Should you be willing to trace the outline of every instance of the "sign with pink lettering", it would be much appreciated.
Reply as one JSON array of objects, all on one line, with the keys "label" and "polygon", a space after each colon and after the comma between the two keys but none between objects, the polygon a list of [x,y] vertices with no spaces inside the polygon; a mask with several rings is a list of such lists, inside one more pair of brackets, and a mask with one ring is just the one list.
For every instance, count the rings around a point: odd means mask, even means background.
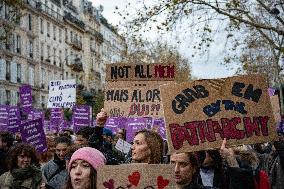
[{"label": "sign with pink lettering", "polygon": [[170,153],[177,152],[186,152],[210,149],[211,148],[220,148],[223,138],[227,138],[228,146],[243,144],[247,144],[260,143],[274,140],[277,138],[276,127],[272,108],[267,90],[268,88],[267,79],[261,75],[247,75],[245,76],[239,76],[221,79],[203,80],[199,80],[189,83],[175,84],[160,86],[162,102],[163,103],[169,149]]},{"label": "sign with pink lettering", "polygon": [[97,189],[127,189],[131,188],[148,189],[172,189],[176,188],[174,180],[174,164],[144,164],[138,163],[140,164],[136,164],[108,165],[102,166],[98,168],[97,173],[98,173],[97,180]]}]

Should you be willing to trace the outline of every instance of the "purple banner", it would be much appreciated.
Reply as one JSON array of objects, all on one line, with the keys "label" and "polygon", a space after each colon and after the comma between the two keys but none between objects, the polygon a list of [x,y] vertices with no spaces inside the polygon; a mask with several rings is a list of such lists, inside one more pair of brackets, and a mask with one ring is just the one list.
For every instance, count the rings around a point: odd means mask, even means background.
[{"label": "purple banner", "polygon": [[62,131],[67,128],[71,128],[71,123],[66,120],[63,120],[61,124],[59,126],[59,131]]},{"label": "purple banner", "polygon": [[47,151],[47,147],[45,134],[43,128],[43,123],[42,119],[36,119],[38,120],[34,120],[26,122],[20,126],[20,128],[22,139],[25,142],[30,144],[34,146],[39,153],[42,153]]},{"label": "purple banner", "polygon": [[137,132],[143,129],[147,129],[147,118],[128,118],[126,125],[126,141],[130,143],[133,141],[136,131]]},{"label": "purple banner", "polygon": [[86,105],[77,105],[73,107],[73,114],[72,118],[73,122],[73,129],[76,133],[81,127],[91,126],[92,121],[91,120],[91,114],[90,110],[91,110],[90,106]]},{"label": "purple banner", "polygon": [[8,130],[9,120],[9,106],[7,105],[0,105],[0,131],[6,131]]},{"label": "purple banner", "polygon": [[110,129],[113,133],[117,133],[117,132],[121,127],[121,117],[112,117],[108,118],[105,124],[105,127]]},{"label": "purple banner", "polygon": [[158,132],[165,141],[166,139],[166,133],[165,122],[163,118],[159,118],[161,119],[155,119],[153,123],[152,130],[154,130]]},{"label": "purple banner", "polygon": [[20,127],[19,129],[21,122],[20,115],[20,111],[18,106],[10,106],[9,109],[9,122],[8,131],[12,132],[13,133],[19,132],[20,131]]},{"label": "purple banner", "polygon": [[32,109],[32,89],[30,85],[24,85],[20,87],[20,96],[21,104],[23,112],[25,112],[27,115]]}]

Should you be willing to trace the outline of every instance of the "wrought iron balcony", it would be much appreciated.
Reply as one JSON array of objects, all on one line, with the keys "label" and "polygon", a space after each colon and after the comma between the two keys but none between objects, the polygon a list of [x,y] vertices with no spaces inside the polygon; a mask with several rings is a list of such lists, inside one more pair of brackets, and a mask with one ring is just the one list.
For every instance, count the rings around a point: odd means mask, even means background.
[{"label": "wrought iron balcony", "polygon": [[69,12],[65,12],[64,15],[63,19],[67,21],[70,21],[71,22],[80,28],[84,30],[85,29],[85,25],[83,21],[80,20],[74,16]]},{"label": "wrought iron balcony", "polygon": [[80,58],[76,57],[78,58],[76,58],[70,62],[71,63],[67,65],[70,67],[73,71],[75,71],[79,72],[84,71],[83,68],[83,64]]},{"label": "wrought iron balcony", "polygon": [[73,45],[71,46],[79,50],[82,50],[82,42],[80,41],[76,38],[71,38],[70,44]]}]

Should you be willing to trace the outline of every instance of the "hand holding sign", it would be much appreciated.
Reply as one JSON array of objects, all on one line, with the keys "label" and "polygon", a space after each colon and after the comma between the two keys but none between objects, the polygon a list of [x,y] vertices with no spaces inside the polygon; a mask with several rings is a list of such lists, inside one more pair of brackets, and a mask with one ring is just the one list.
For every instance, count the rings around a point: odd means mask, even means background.
[{"label": "hand holding sign", "polygon": [[97,126],[104,127],[104,125],[107,119],[107,114],[102,107],[100,114],[99,112],[96,117]]},{"label": "hand holding sign", "polygon": [[225,159],[230,167],[239,167],[238,164],[237,160],[236,160],[234,152],[232,148],[227,148],[226,145],[227,141],[225,137],[224,139],[221,146],[220,151],[220,155],[223,156],[221,157]]}]

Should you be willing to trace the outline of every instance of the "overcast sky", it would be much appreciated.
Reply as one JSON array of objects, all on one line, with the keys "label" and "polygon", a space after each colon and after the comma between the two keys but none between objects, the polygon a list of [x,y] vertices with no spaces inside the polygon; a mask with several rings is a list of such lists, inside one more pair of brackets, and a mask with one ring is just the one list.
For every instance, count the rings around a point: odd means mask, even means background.
[{"label": "overcast sky", "polygon": [[[192,50],[187,47],[188,42],[185,39],[180,46],[180,52],[186,56],[192,63],[192,74],[196,77],[202,79],[219,78],[232,76],[236,70],[236,66],[228,68],[223,65],[219,64],[223,58],[224,52],[224,44],[219,42],[225,41],[222,35],[220,35],[215,38],[216,43],[211,47],[209,55],[204,55],[204,57],[197,57],[192,59],[189,52]],[[120,21],[120,17],[114,13],[116,5],[120,8],[120,9],[124,7],[129,0],[91,0],[94,6],[98,7],[99,5],[103,5],[104,9],[103,13],[104,17],[108,20],[108,22],[114,25],[119,25]],[[169,41],[170,37],[167,37]]]}]

